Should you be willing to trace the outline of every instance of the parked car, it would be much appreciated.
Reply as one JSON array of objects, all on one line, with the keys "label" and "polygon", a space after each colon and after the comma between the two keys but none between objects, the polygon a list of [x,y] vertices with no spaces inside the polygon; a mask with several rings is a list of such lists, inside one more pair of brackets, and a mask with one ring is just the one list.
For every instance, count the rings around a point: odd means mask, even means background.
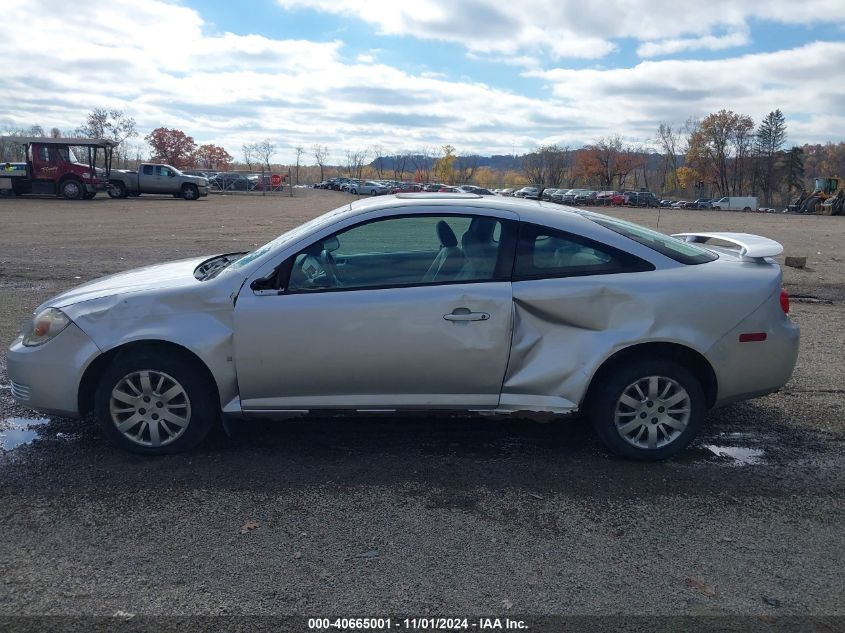
[{"label": "parked car", "polygon": [[512,197],[515,191],[515,189],[511,188],[505,188],[501,190],[500,190],[498,195],[505,197]]},{"label": "parked car", "polygon": [[583,191],[574,197],[573,204],[579,206],[583,206],[592,205],[596,203],[597,193],[596,191]]},{"label": "parked car", "polygon": [[208,180],[209,184],[212,188],[223,191],[250,191],[253,187],[254,183],[248,177],[243,174],[235,172],[220,172]]},{"label": "parked car", "polygon": [[659,207],[659,201],[656,196],[656,195],[650,192],[625,192],[625,204],[631,206]]},{"label": "parked car", "polygon": [[482,187],[471,185],[465,185],[458,187],[458,191],[465,193],[472,193],[478,195],[495,195],[493,191]]},{"label": "parked car", "polygon": [[557,188],[543,188],[540,198],[546,201],[551,201],[551,196],[555,193],[560,190]]},{"label": "parked car", "polygon": [[698,209],[707,209],[711,208],[712,203],[712,199],[708,198],[700,198],[687,205],[687,208]]},{"label": "parked car", "polygon": [[758,198],[754,196],[726,196],[712,202],[712,208],[718,210],[731,210],[754,211],[758,211]]},{"label": "parked car", "polygon": [[526,186],[514,192],[513,196],[519,198],[535,199],[539,199],[541,186]]},{"label": "parked car", "polygon": [[[577,196],[587,191],[583,189],[569,189],[560,196],[560,204],[573,205]],[[553,195],[553,201],[557,202],[558,194]]]},{"label": "parked car", "polygon": [[391,188],[391,193],[415,193],[423,191],[423,186],[421,184],[413,183],[400,183]]},{"label": "parked car", "polygon": [[193,200],[209,195],[209,180],[204,177],[186,175],[170,165],[141,163],[136,170],[112,170],[109,177],[109,184],[108,195],[113,198],[124,198],[130,195],[136,196],[142,194],[168,194],[188,200]]},{"label": "parked car", "polygon": [[428,192],[438,192],[444,185],[441,183],[428,183],[423,186],[423,191]]},{"label": "parked car", "polygon": [[383,195],[389,193],[389,188],[382,184],[372,181],[366,181],[354,184],[349,189],[350,193],[358,195]]},{"label": "parked car", "polygon": [[[500,198],[421,196],[368,199],[347,204],[286,233],[249,253],[228,253],[155,265],[94,280],[43,302],[7,352],[7,370],[11,394],[19,405],[62,416],[83,417],[93,412],[107,437],[128,450],[147,455],[189,450],[200,443],[223,414],[227,419],[281,417],[309,410],[450,410],[514,412],[586,413],[599,437],[612,452],[635,459],[661,459],[678,453],[696,437],[708,409],[775,391],[789,379],[797,358],[799,331],[790,321],[780,266],[772,259],[783,250],[776,242],[748,234],[702,233],[671,237],[631,223],[581,210],[548,211],[548,207]],[[717,238],[737,248],[694,243]]]},{"label": "parked car", "polygon": [[617,195],[617,192],[613,191],[601,191],[597,193],[595,201],[595,205],[607,206],[611,206],[613,197]]},{"label": "parked car", "polygon": [[456,187],[454,187],[446,185],[442,185],[437,191],[439,193],[461,193],[459,189]]}]

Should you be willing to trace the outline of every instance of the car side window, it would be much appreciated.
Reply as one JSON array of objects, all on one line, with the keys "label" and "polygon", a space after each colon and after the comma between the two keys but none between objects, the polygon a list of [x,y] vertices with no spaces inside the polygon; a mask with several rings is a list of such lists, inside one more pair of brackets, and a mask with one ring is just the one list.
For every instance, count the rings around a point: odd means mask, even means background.
[{"label": "car side window", "polygon": [[521,225],[514,270],[514,280],[605,274],[651,270],[653,266],[637,257],[601,243],[561,231],[527,223]]},{"label": "car side window", "polygon": [[426,216],[416,215],[383,219],[357,225],[311,245],[293,258],[287,292],[304,292],[318,290],[345,290],[434,284],[491,281],[502,275],[497,275],[503,222],[496,218],[477,216]]},{"label": "car side window", "polygon": [[151,165],[144,165],[143,168],[143,174],[146,175],[153,175],[153,166]]}]

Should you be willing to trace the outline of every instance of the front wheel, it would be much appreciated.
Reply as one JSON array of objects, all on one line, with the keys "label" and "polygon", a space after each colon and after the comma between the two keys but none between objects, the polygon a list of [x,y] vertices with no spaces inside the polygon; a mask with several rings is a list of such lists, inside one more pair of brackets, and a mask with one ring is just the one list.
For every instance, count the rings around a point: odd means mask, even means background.
[{"label": "front wheel", "polygon": [[659,460],[674,456],[688,446],[696,436],[702,424],[706,404],[703,390],[699,381],[689,370],[673,361],[656,359],[634,362],[619,368],[602,382],[588,405],[594,428],[600,440],[616,455],[638,460]]},{"label": "front wheel", "polygon": [[194,200],[198,199],[199,195],[198,189],[195,185],[187,184],[182,187],[181,194],[182,192],[182,197],[186,200]]},{"label": "front wheel", "polygon": [[108,367],[100,381],[95,396],[95,413],[104,432],[114,443],[131,452],[149,455],[175,453],[192,449],[206,437],[220,414],[213,394],[217,391],[203,368],[185,358],[155,351],[138,351],[122,354]]},{"label": "front wheel", "polygon": [[84,192],[83,185],[78,181],[73,179],[69,179],[62,184],[60,188],[61,195],[68,200],[77,200],[82,199]]}]

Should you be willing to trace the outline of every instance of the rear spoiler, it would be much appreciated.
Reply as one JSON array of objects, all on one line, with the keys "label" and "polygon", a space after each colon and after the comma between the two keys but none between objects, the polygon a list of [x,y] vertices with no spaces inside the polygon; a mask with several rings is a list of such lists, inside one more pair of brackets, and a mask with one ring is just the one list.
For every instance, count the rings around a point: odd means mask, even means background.
[{"label": "rear spoiler", "polygon": [[783,252],[783,246],[778,242],[761,236],[744,233],[720,232],[698,232],[694,233],[681,233],[672,235],[687,242],[706,242],[711,239],[724,241],[738,246],[740,257],[750,260],[758,260],[763,258],[777,256]]}]

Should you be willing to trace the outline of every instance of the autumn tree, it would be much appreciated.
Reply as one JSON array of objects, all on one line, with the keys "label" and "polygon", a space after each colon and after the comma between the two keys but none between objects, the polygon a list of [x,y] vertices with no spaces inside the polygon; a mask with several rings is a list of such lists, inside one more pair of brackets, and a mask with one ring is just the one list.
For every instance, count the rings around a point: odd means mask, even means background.
[{"label": "autumn tree", "polygon": [[210,143],[199,146],[195,154],[195,164],[200,167],[212,170],[226,171],[234,158],[223,148]]},{"label": "autumn tree", "polygon": [[443,154],[435,163],[434,168],[435,179],[446,184],[450,184],[453,180],[454,176],[454,166],[456,158],[455,149],[452,145],[444,145],[441,150]]},{"label": "autumn tree", "polygon": [[695,131],[690,135],[687,162],[701,173],[705,181],[715,186],[722,195],[739,192],[745,184],[743,176],[749,151],[751,135],[754,125],[751,117],[726,110],[720,110],[705,117]]},{"label": "autumn tree", "polygon": [[701,174],[691,167],[685,165],[680,167],[676,171],[676,175],[679,189],[685,192],[689,192],[696,188],[701,179]]},{"label": "autumn tree", "polygon": [[187,167],[193,164],[197,146],[193,138],[187,135],[181,130],[160,127],[153,130],[145,139],[152,149],[152,155],[151,160],[155,162],[163,162],[179,168]]}]

